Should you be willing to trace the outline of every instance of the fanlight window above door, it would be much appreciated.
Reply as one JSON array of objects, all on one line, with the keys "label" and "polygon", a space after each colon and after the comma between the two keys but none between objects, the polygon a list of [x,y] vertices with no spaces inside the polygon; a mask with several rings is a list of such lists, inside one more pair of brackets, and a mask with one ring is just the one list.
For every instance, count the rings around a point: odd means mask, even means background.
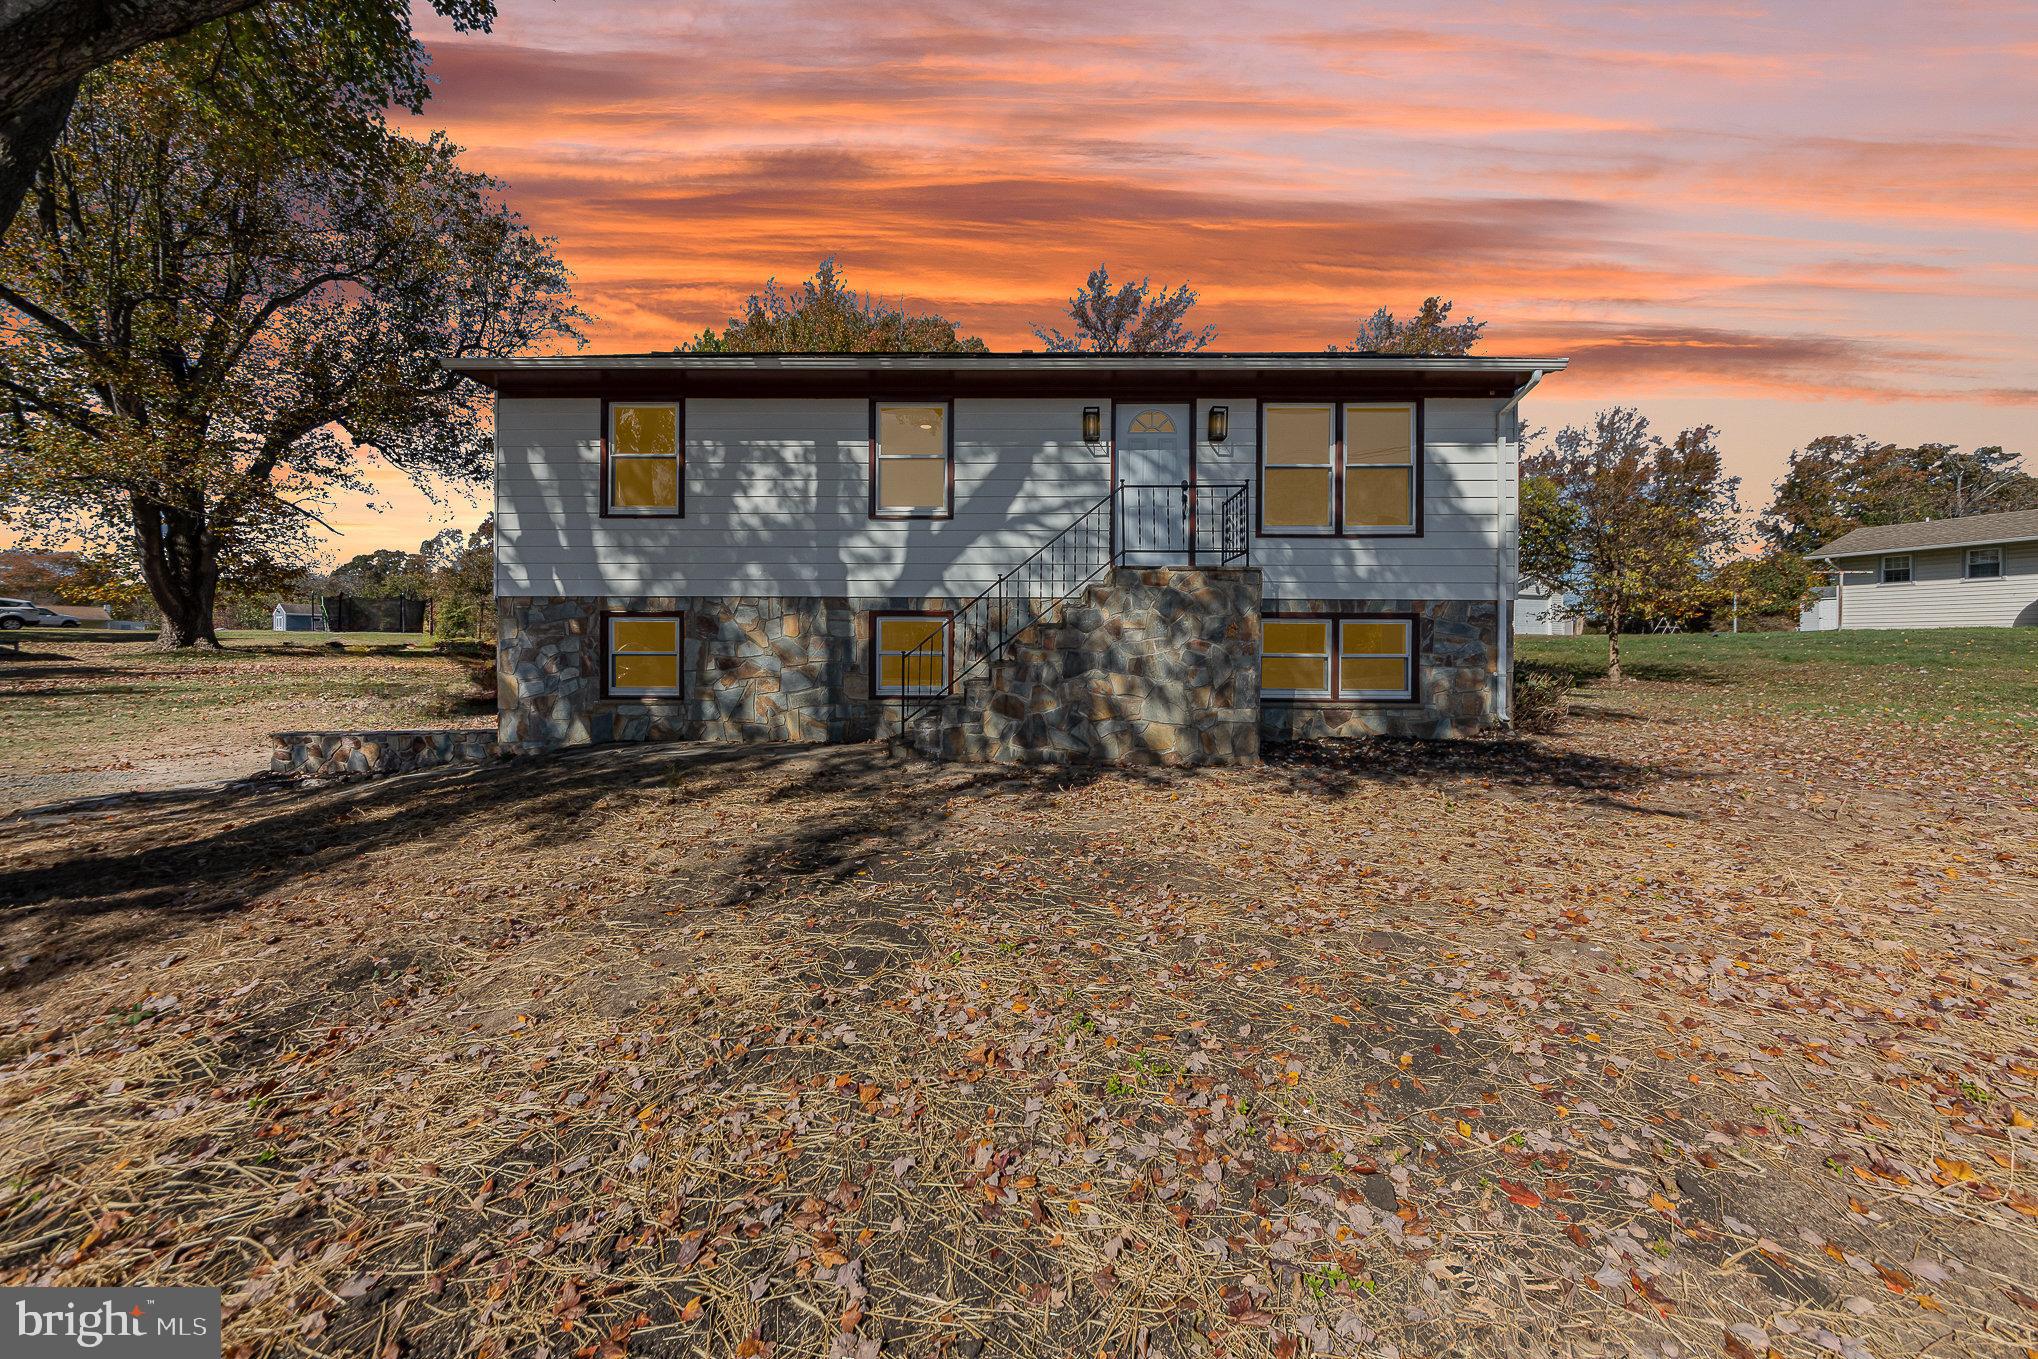
[{"label": "fanlight window above door", "polygon": [[1129,434],[1172,434],[1176,432],[1176,427],[1172,419],[1165,411],[1149,410],[1138,413],[1131,421],[1128,427]]}]

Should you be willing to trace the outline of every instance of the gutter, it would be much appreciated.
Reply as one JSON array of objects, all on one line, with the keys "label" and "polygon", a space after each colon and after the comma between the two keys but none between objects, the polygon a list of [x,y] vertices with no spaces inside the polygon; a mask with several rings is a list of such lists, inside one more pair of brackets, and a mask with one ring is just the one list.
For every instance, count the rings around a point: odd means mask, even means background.
[{"label": "gutter", "polygon": [[[1516,544],[1507,532],[1508,519],[1503,474],[1502,442],[1514,442],[1516,449],[1516,516],[1519,512],[1518,484],[1521,443],[1518,409],[1521,402],[1542,380],[1545,370],[1538,366],[1510,400],[1495,413],[1494,459],[1496,504],[1495,585],[1497,653],[1495,710],[1502,725],[1511,726],[1513,599],[1519,588],[1513,572]],[[1505,441],[1502,436],[1511,433],[1513,437]]]}]

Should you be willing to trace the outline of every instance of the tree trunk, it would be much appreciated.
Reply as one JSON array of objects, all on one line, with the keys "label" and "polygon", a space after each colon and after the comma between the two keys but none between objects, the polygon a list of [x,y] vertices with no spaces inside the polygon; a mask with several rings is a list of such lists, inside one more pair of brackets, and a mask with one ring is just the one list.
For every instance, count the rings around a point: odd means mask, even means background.
[{"label": "tree trunk", "polygon": [[67,122],[79,86],[73,82],[0,117],[0,236],[12,221],[43,162],[57,142]]},{"label": "tree trunk", "polygon": [[219,571],[216,539],[204,522],[203,512],[137,501],[133,502],[137,552],[145,582],[163,618],[157,646],[163,649],[182,649],[202,645],[219,648],[213,618]]},{"label": "tree trunk", "polygon": [[1624,681],[1620,655],[1620,644],[1621,628],[1624,621],[1620,611],[1610,611],[1607,618],[1608,628],[1608,678],[1610,682],[1618,684]]},{"label": "tree trunk", "polygon": [[190,31],[196,26],[250,7],[257,0],[41,0],[0,5],[0,52],[7,54],[0,66],[0,236],[4,236],[37,169],[64,128],[81,78],[147,44]]}]

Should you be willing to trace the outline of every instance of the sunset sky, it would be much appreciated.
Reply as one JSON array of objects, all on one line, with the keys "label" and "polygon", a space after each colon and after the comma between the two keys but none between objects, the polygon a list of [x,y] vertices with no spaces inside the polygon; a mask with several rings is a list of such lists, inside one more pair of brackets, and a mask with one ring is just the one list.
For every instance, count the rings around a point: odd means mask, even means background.
[{"label": "sunset sky", "polygon": [[[1717,424],[1748,508],[1759,508],[1791,447],[1823,432],[2003,445],[2038,454],[2038,13],[2028,4],[1584,4],[1054,3],[749,0],[739,4],[504,0],[494,33],[458,36],[420,5],[439,87],[413,131],[444,128],[576,272],[592,353],[665,348],[727,315],[770,275],[793,284],[833,253],[854,285],[946,314],[997,348],[1023,348],[1092,265],[1197,287],[1222,349],[1311,349],[1350,338],[1358,318],[1382,304],[1404,312],[1435,291],[1490,324],[1484,352],[1570,355],[1573,366],[1528,403],[1531,422],[1556,427],[1612,402],[1639,404],[1660,425]],[[479,517],[465,504],[437,511],[384,477],[385,496],[337,507],[334,555],[416,542],[436,527]]]}]

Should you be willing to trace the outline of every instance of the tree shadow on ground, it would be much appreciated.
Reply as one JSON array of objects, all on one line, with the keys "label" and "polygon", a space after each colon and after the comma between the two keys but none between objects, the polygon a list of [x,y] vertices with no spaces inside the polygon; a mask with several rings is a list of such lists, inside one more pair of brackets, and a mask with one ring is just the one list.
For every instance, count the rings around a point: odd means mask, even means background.
[{"label": "tree shadow on ground", "polygon": [[1377,789],[1469,780],[1518,791],[1576,795],[1593,805],[1681,817],[1683,811],[1638,804],[1621,796],[1693,778],[1693,772],[1677,766],[1639,763],[1608,755],[1564,749],[1525,737],[1444,742],[1375,737],[1282,743],[1265,748],[1263,773],[1289,792],[1337,801]]},{"label": "tree shadow on ground", "polygon": [[[0,872],[0,924],[11,954],[30,961],[0,972],[0,993],[103,961],[144,939],[156,941],[233,912],[255,899],[346,873],[359,857],[428,840],[446,844],[466,834],[486,834],[499,854],[514,854],[520,844],[553,844],[604,798],[633,793],[705,800],[780,774],[795,759],[805,766],[770,794],[773,799],[830,798],[794,835],[765,837],[744,850],[730,890],[740,900],[788,874],[841,881],[857,873],[859,861],[928,833],[954,798],[1052,794],[1123,770],[1055,770],[928,764],[876,745],[662,744],[593,747],[482,766],[460,766],[316,789],[267,776],[224,786],[75,800],[0,816],[0,852],[44,862]],[[52,841],[63,843],[62,858],[47,860]]]}]

